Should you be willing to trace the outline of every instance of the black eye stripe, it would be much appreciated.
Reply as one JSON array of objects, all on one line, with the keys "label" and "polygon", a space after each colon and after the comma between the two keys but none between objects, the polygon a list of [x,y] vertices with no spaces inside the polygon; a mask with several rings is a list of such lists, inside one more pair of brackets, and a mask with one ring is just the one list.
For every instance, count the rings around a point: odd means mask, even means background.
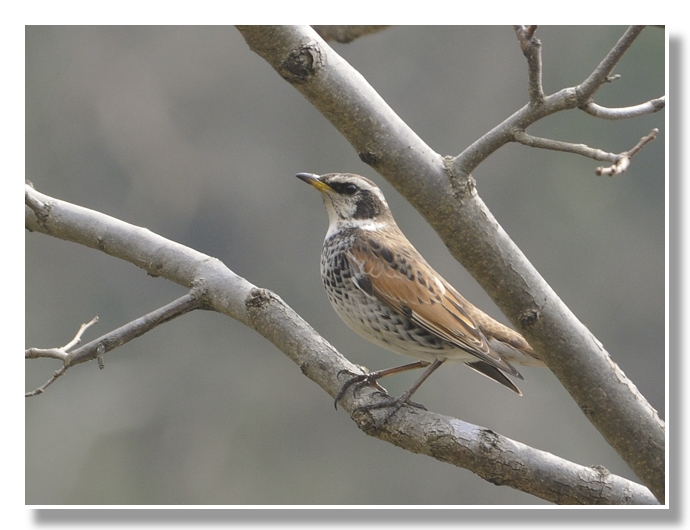
[{"label": "black eye stripe", "polygon": [[334,182],[330,184],[331,188],[338,193],[348,195],[353,195],[359,191],[359,187],[355,184],[351,182]]}]

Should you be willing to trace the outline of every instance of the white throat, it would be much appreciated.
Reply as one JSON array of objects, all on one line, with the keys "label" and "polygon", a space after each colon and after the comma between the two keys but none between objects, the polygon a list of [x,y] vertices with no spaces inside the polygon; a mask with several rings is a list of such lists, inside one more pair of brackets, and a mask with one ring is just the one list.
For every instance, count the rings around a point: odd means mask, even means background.
[{"label": "white throat", "polygon": [[375,231],[384,229],[388,227],[390,223],[378,221],[374,219],[368,219],[364,220],[360,219],[338,219],[330,222],[326,236],[327,239],[336,232],[344,229],[353,228],[358,228],[367,231]]}]

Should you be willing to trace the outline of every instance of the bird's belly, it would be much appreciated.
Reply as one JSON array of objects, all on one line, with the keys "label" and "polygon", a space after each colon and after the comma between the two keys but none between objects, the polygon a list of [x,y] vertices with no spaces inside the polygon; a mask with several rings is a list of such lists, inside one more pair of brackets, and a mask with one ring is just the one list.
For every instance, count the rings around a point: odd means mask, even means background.
[{"label": "bird's belly", "polygon": [[339,243],[332,239],[325,241],[321,264],[321,273],[323,284],[330,302],[338,315],[351,329],[368,340],[386,349],[425,361],[432,362],[437,359],[465,361],[476,360],[475,356],[459,348],[408,318],[372,295],[362,290],[354,281],[355,272],[346,256],[346,250],[351,242],[341,239]]},{"label": "bird's belly", "polygon": [[351,329],[366,339],[386,349],[425,361],[432,362],[437,359],[442,359],[463,361],[476,360],[474,356],[437,336],[373,297],[363,292],[353,284],[352,288],[332,288],[325,284],[329,300],[338,315]]}]

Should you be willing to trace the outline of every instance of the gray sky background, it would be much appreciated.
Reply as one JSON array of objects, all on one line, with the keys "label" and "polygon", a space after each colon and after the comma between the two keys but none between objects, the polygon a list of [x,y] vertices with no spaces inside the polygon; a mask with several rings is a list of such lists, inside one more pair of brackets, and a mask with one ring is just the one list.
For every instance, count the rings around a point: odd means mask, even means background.
[{"label": "gray sky background", "polygon": [[[293,177],[296,172],[356,172],[373,179],[382,187],[400,227],[431,264],[472,301],[503,322],[507,321],[419,216],[379,175],[362,163],[345,139],[295,90],[249,48],[234,27],[45,27],[26,27],[26,177],[43,193],[109,214],[216,257],[254,284],[274,290],[350,360],[376,370],[404,363],[406,359],[373,346],[352,333],[332,311],[319,281],[319,255],[328,220],[319,195]],[[93,362],[73,368],[43,395],[26,401],[26,504],[544,504],[529,495],[485,482],[471,473],[394,447],[364,435],[298,367],[258,334],[223,316],[201,311],[168,324],[106,356],[103,372]],[[514,241],[663,417],[664,413],[664,113],[610,123],[574,110],[544,119],[527,132],[617,152],[629,149],[655,126],[660,136],[637,156],[625,176],[595,177],[596,160],[513,145],[501,149],[474,172],[479,194]],[[403,26],[333,47],[359,70],[388,103],[434,150],[453,156],[527,102],[526,63],[511,27]],[[101,321],[84,336],[87,341],[175,299],[184,289],[99,252],[37,234],[26,233],[26,346],[49,347],[67,344],[80,325],[98,314]],[[447,365],[433,375],[415,397],[433,411],[451,415],[584,465],[602,465],[614,473],[635,478],[546,369],[523,368],[522,398],[459,365]],[[550,93],[583,81],[623,33],[623,27],[542,27],[545,92]],[[664,32],[648,27],[616,69],[622,78],[602,88],[595,98],[602,105],[627,107],[664,94]],[[26,363],[26,390],[42,385],[58,365],[41,359]],[[385,380],[385,386],[394,395],[406,390],[416,373]]]}]

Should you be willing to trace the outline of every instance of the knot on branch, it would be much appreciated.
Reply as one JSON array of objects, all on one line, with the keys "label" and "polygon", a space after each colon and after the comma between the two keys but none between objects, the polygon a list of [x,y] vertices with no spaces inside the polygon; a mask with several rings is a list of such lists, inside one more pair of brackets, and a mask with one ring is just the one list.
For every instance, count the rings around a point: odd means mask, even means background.
[{"label": "knot on branch", "polygon": [[304,83],[316,74],[316,73],[324,64],[323,57],[321,51],[315,41],[301,45],[298,49],[292,51],[287,58],[278,68],[280,75],[292,83]]},{"label": "knot on branch", "polygon": [[257,288],[253,288],[250,293],[246,300],[245,304],[247,311],[251,312],[256,311],[260,311],[266,306],[270,304],[273,298],[272,293],[265,289]]},{"label": "knot on branch", "polygon": [[541,316],[541,312],[537,309],[532,308],[526,310],[520,315],[519,319],[521,326],[527,328],[532,326],[538,321]]},{"label": "knot on branch", "polygon": [[364,151],[359,153],[358,154],[360,160],[371,167],[375,167],[380,161],[380,156],[374,152],[368,151]]},{"label": "knot on branch", "polygon": [[482,452],[489,453],[494,452],[499,445],[499,435],[493,431],[489,429],[482,429],[479,436],[479,447]]},{"label": "knot on branch", "polygon": [[450,175],[450,181],[454,197],[459,200],[463,200],[476,194],[476,182],[472,175],[468,175],[465,177],[461,177]]}]

